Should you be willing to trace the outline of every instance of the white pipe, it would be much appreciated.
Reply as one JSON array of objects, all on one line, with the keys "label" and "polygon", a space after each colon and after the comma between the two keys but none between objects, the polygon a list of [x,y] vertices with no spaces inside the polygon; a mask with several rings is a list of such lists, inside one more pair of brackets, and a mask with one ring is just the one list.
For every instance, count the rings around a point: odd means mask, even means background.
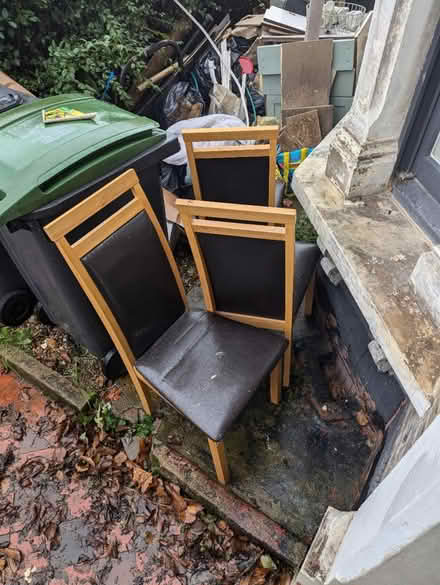
[{"label": "white pipe", "polygon": [[[209,35],[209,34],[205,29],[185,7],[177,0],[173,0],[176,5],[182,10],[203,33],[220,59],[223,67],[227,67],[221,54],[214,42]],[[249,113],[248,115],[247,104],[245,94],[242,88],[240,83],[230,67],[230,74],[239,91],[246,119],[247,126],[250,126]]]}]

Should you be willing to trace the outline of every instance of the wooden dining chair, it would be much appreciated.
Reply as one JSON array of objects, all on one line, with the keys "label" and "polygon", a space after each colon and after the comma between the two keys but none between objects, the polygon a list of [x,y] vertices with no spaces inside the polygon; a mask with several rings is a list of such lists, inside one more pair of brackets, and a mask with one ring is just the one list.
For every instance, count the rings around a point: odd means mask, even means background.
[{"label": "wooden dining chair", "polygon": [[[233,128],[182,130],[182,136],[185,143],[192,180],[195,198],[199,200],[256,205],[276,207],[276,163],[278,126],[262,126],[249,128]],[[263,144],[199,147],[196,143],[205,142],[238,142],[251,140],[268,142]]]},{"label": "wooden dining chair", "polygon": [[[184,130],[182,134],[186,147],[193,183],[193,187],[196,200],[212,201],[224,203],[235,203],[275,207],[279,204],[275,181],[278,126],[260,126],[262,127],[244,128],[208,129]],[[319,248],[314,244],[306,242],[297,242],[295,253],[296,272],[301,276],[296,280],[295,293],[295,307],[298,309],[305,295],[305,315],[311,316],[314,299],[315,281],[314,273],[320,254]],[[232,141],[238,142],[247,140],[265,141],[268,143],[249,146],[197,147],[198,142]]]},{"label": "wooden dining chair", "polygon": [[[255,252],[245,245],[250,241],[261,242],[261,262],[269,268],[268,276],[281,279],[274,287],[276,294],[266,294],[266,301],[278,306],[275,318],[266,322],[283,334],[252,326],[265,324],[263,317],[239,321],[236,315],[212,311],[187,311],[185,294],[177,266],[165,236],[133,170],[129,170],[46,226],[45,231],[58,248],[104,324],[122,358],[146,412],[150,414],[149,391],[155,392],[207,435],[218,479],[223,484],[227,483],[229,475],[223,444],[223,437],[264,380],[270,375],[270,394],[272,402],[279,403],[281,362],[288,345],[292,303],[288,300],[284,306],[284,286],[288,299],[292,299],[295,212],[288,210],[275,210],[254,206],[229,205],[225,207],[209,204],[209,216],[237,220],[227,233],[229,222],[219,222],[226,245],[230,238],[237,244],[242,240],[245,244],[240,256]],[[245,299],[239,289],[235,293],[230,289],[230,298],[237,294],[241,313],[247,313]],[[253,222],[278,223],[279,227],[239,223],[243,219]],[[114,213],[103,220],[102,212],[109,205]],[[122,196],[124,205],[116,211],[114,206]],[[279,315],[283,321],[283,327],[277,320]]]}]

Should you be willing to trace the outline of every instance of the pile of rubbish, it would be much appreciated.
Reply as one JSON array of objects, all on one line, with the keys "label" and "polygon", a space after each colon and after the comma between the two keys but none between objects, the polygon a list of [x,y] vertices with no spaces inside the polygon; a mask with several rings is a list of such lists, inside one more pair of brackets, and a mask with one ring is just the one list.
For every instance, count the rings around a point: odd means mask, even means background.
[{"label": "pile of rubbish", "polygon": [[[248,15],[233,25],[228,15],[220,22],[209,27],[201,25],[188,13],[197,30],[183,48],[175,41],[164,41],[146,49],[144,58],[149,59],[159,50],[172,47],[174,54],[167,53],[175,62],[137,85],[136,113],[158,120],[162,128],[179,138],[183,129],[275,124],[280,126],[278,162],[280,179],[287,184],[295,168],[340,120],[351,107],[372,15],[363,6],[342,1],[329,0],[324,4],[319,35],[312,40],[305,41],[307,23],[308,3],[304,0],[272,0],[271,5],[264,13]],[[162,169],[162,185],[170,192],[185,196],[191,184],[183,142],[180,138],[180,152],[166,159]],[[127,65],[122,72],[122,82],[129,70]]]}]

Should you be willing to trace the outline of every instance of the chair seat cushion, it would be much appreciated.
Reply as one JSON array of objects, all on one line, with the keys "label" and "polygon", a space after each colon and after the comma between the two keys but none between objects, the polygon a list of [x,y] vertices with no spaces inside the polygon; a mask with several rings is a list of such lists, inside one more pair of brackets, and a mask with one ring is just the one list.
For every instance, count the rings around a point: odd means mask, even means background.
[{"label": "chair seat cushion", "polygon": [[206,312],[187,312],[180,317],[136,363],[136,369],[166,400],[213,440],[220,441],[228,429],[244,408],[264,378],[270,373],[283,354],[287,346],[287,340],[280,334],[246,325]]}]

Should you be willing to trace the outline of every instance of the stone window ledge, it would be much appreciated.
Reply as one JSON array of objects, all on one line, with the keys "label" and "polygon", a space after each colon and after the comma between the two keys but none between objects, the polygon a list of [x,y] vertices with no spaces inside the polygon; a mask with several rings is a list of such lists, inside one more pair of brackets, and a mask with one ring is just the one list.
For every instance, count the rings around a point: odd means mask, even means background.
[{"label": "stone window ledge", "polygon": [[314,226],[328,254],[335,264],[368,323],[372,334],[380,344],[388,360],[419,416],[423,416],[440,390],[440,334],[431,317],[419,304],[410,279],[419,257],[432,249],[432,245],[417,226],[408,217],[389,192],[367,197],[362,201],[343,201],[343,196],[325,175],[330,142],[335,136],[336,128],[296,171],[292,184],[295,193]]}]

